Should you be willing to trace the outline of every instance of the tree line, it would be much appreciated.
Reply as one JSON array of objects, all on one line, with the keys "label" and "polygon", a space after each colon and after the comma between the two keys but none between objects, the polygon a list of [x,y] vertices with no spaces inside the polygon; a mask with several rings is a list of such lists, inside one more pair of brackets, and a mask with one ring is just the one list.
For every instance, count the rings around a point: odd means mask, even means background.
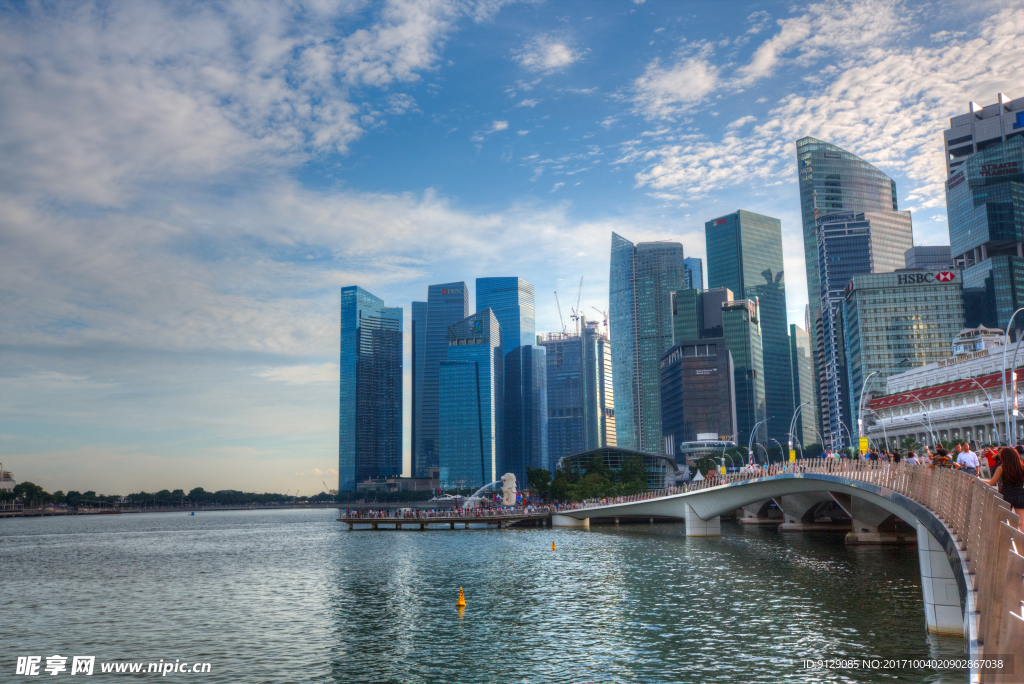
[{"label": "tree line", "polygon": [[527,468],[527,481],[539,496],[548,501],[581,501],[589,499],[640,494],[647,490],[648,474],[641,456],[636,455],[625,458],[619,468],[614,469],[607,467],[603,455],[595,454],[584,466],[582,470],[573,466],[560,466],[553,474],[546,469]]}]

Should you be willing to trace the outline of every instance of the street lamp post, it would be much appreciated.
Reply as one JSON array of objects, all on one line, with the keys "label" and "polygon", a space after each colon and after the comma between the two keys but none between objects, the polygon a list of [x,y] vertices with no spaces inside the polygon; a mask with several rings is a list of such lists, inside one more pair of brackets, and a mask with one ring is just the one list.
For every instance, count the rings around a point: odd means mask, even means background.
[{"label": "street lamp post", "polygon": [[922,415],[928,420],[927,424],[922,423],[928,430],[933,442],[933,448],[937,448],[937,444],[932,423],[925,404],[916,395],[908,393],[904,393],[896,396],[907,396],[917,401],[922,407]]},{"label": "street lamp post", "polygon": [[[778,441],[773,438],[769,438],[769,441],[775,442],[779,447],[780,449],[780,457],[783,453],[783,449],[781,445]],[[789,459],[786,458],[786,457],[782,457],[782,462],[784,462]]]},{"label": "street lamp post", "polygon": [[748,441],[748,457],[753,464],[753,458],[752,451],[754,440],[758,427],[764,423],[765,423],[771,418],[767,418],[755,424],[751,430]]},{"label": "street lamp post", "polygon": [[[850,439],[851,444],[851,448],[853,448],[853,439],[849,429],[841,420],[838,421],[841,428],[846,430],[847,434]],[[842,430],[840,430],[840,437],[842,433]]]},{"label": "street lamp post", "polygon": [[[875,411],[871,409],[865,409],[870,413],[874,414],[879,421],[879,425],[882,427],[883,434],[883,438],[885,443],[885,447],[888,448],[887,434],[885,428],[884,423],[882,423],[882,417]],[[876,445],[877,448],[877,442]]]},{"label": "street lamp post", "polygon": [[800,453],[800,460],[804,460],[804,457],[801,440],[791,433],[787,433],[790,438],[796,440]]},{"label": "street lamp post", "polygon": [[[1017,314],[1024,310],[1024,308],[1019,308],[1011,315],[1004,334],[1004,338],[1002,360],[1002,390],[1004,402],[1004,410],[1005,424],[1007,432],[1007,445],[1013,445],[1013,440],[1010,434],[1010,429],[1009,400],[1006,390],[1006,357],[1007,347],[1009,340],[1009,334],[1012,327],[1013,320]],[[1020,346],[1019,338],[1014,356],[1014,364],[1015,362],[1016,354]]]},{"label": "street lamp post", "polygon": [[792,450],[793,444],[793,431],[795,428],[795,422],[800,412],[804,406],[812,404],[808,401],[803,403],[798,406],[794,412],[789,428],[789,432],[785,433],[790,437],[789,444],[789,449]]},{"label": "street lamp post", "polygon": [[990,409],[990,413],[993,423],[994,435],[998,436],[999,432],[994,414],[993,404],[989,394],[982,384],[972,377],[967,379],[969,379],[981,389],[985,395]]},{"label": "street lamp post", "polygon": [[909,358],[904,358],[899,361],[889,365],[881,370],[869,374],[862,386],[858,406],[858,415],[857,419],[859,436],[863,435],[863,421],[862,417],[863,411],[863,402],[866,391],[873,376],[883,373],[891,368],[900,365],[909,361]]}]

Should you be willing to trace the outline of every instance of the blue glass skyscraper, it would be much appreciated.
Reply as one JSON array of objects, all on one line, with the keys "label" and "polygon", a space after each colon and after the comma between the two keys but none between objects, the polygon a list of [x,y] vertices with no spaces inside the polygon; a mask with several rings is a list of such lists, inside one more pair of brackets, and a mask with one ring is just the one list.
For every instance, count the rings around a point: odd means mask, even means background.
[{"label": "blue glass skyscraper", "polygon": [[356,483],[372,478],[402,475],[402,403],[403,315],[401,307],[386,307],[381,299],[356,286],[341,289],[339,445],[339,491],[354,491]]},{"label": "blue glass skyscraper", "polygon": [[520,345],[536,345],[534,289],[533,285],[518,277],[486,277],[476,279],[476,311],[480,312],[488,308],[492,310],[502,329],[502,347],[506,355]]},{"label": "blue glass skyscraper", "polygon": [[703,289],[703,264],[700,258],[692,257],[683,259],[684,269],[684,289]]},{"label": "blue glass skyscraper", "polygon": [[499,475],[499,456],[503,423],[503,358],[500,326],[492,311],[485,309],[451,326],[446,337],[446,360],[439,363],[439,460],[441,485],[445,487],[476,488],[495,481]]},{"label": "blue glass skyscraper", "polygon": [[438,467],[439,414],[438,377],[440,363],[447,359],[447,339],[449,327],[469,316],[469,301],[464,281],[429,286],[428,293],[425,334],[423,344],[422,396],[419,411],[413,410],[419,416],[417,432],[418,451],[414,456],[415,476],[425,477],[429,468]]},{"label": "blue glass skyscraper", "polygon": [[672,346],[673,336],[671,305],[672,291],[683,289],[683,246],[675,242],[633,243],[613,232],[611,244],[609,321],[611,338],[616,429],[618,447],[660,453],[662,449],[659,359],[662,353]]},{"label": "blue glass skyscraper", "polygon": [[426,468],[417,463],[422,453],[421,442],[422,419],[425,369],[426,333],[428,302],[414,302],[410,303],[412,308],[411,324],[412,350],[411,356],[412,376],[411,387],[412,391],[411,414],[411,474],[416,478],[421,472],[426,476]]}]

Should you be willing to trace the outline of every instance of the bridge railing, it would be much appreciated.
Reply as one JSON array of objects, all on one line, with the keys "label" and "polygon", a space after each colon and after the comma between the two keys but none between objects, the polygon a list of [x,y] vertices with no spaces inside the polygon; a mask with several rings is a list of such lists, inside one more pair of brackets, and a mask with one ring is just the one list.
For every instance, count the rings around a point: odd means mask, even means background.
[{"label": "bridge railing", "polygon": [[[845,459],[810,459],[791,463],[774,464],[759,471],[718,475],[713,472],[707,480],[681,487],[653,491],[627,498],[626,502],[647,500],[684,492],[702,490],[752,479],[791,473],[825,474],[866,482],[906,497],[928,509],[945,524],[968,564],[969,591],[974,592],[978,643],[988,655],[1013,654],[1017,673],[1024,673],[1024,534],[1018,528],[1018,517],[994,487],[966,472],[932,466]],[[997,681],[995,676],[982,673],[981,681]],[[589,501],[590,506],[603,504]]]}]

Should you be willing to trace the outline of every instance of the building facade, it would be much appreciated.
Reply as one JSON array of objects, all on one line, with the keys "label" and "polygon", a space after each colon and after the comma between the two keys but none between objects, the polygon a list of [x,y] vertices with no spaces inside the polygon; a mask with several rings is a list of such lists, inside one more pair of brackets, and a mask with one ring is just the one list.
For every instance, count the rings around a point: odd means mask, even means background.
[{"label": "building facade", "polygon": [[674,292],[672,296],[672,308],[673,340],[675,344],[688,340],[707,337],[721,337],[723,333],[722,328],[722,303],[734,300],[733,292],[727,288],[718,288],[711,290],[687,289]]},{"label": "building facade", "polygon": [[429,468],[439,467],[439,371],[441,362],[447,359],[448,345],[448,331],[451,326],[469,316],[469,301],[465,282],[455,282],[428,286],[428,295],[423,357],[422,392],[419,411],[413,410],[418,417],[417,440],[419,450],[413,458],[416,465],[413,475],[417,477],[425,477]]},{"label": "building facade", "polygon": [[725,339],[721,337],[686,340],[670,348],[662,357],[660,364],[662,396],[662,427],[665,444],[664,452],[676,458],[677,462],[686,463],[686,458],[678,449],[683,445],[698,440],[698,435],[715,435],[710,439],[734,441],[737,433],[736,412],[736,399],[734,391],[734,369]]},{"label": "building facade", "polygon": [[[962,160],[946,183],[946,199],[951,248],[955,263],[963,267],[963,282],[965,306],[968,313],[968,326],[982,325],[1005,329],[1013,312],[1024,305],[1024,136],[1016,135],[1003,142],[998,142]],[[1017,335],[1024,329],[1024,321],[1018,316],[1013,325]]]},{"label": "building facade", "polygon": [[545,347],[532,345],[520,345],[504,356],[504,400],[503,445],[499,474],[514,473],[518,483],[526,483],[526,468],[548,468],[548,451],[547,366]]},{"label": "building facade", "polygon": [[411,305],[411,340],[412,344],[411,355],[411,431],[410,440],[411,462],[411,473],[413,478],[426,469],[420,467],[418,460],[422,455],[421,438],[424,385],[424,376],[426,345],[426,331],[428,303],[413,301]]},{"label": "building facade", "polygon": [[810,337],[807,332],[795,324],[791,324],[789,340],[793,373],[794,410],[800,409],[794,428],[794,434],[802,446],[823,442],[817,432],[817,410],[818,406],[813,369],[813,356],[810,344]]},{"label": "building facade", "polygon": [[914,246],[905,252],[905,269],[923,269],[944,271],[954,268],[950,246]]},{"label": "building facade", "polygon": [[744,445],[748,443],[752,434],[754,440],[767,448],[770,435],[763,422],[767,417],[766,408],[763,353],[757,303],[750,300],[741,299],[722,304],[724,341],[733,365],[734,392],[736,403],[737,444]]},{"label": "building facade", "polygon": [[768,415],[767,434],[780,442],[785,440],[793,407],[792,378],[783,265],[781,223],[778,219],[742,210],[704,223],[709,266],[708,278],[709,288],[728,288],[739,298],[758,301],[761,336],[763,346],[765,399]]},{"label": "building facade", "polygon": [[983,107],[973,102],[969,102],[969,112],[950,118],[950,128],[943,132],[947,172],[947,177],[951,177],[965,161],[967,157],[1012,138],[1024,134],[1024,97],[1012,100],[1003,93],[999,93],[995,104]]},{"label": "building facade", "polygon": [[661,423],[659,361],[662,353],[672,345],[671,292],[683,289],[683,247],[677,242],[656,242],[635,244],[612,232],[610,275],[610,332],[612,343],[613,377],[617,442],[621,447],[646,451],[660,449],[662,444]]},{"label": "building facade", "polygon": [[[842,320],[847,393],[846,402],[850,407],[851,429],[856,445],[862,418],[859,405],[862,387],[868,397],[873,389],[882,391],[889,376],[913,367],[926,365],[949,356],[951,342],[965,326],[961,276],[958,270],[936,271],[922,270],[902,270],[894,273],[854,276],[848,285],[843,303]],[[871,381],[865,389],[864,382],[869,376]]]},{"label": "building facade", "polygon": [[[1003,396],[1013,398],[1013,377],[1019,387],[1024,381],[1024,355],[1017,353],[1017,343],[1006,346],[1006,368],[1014,368],[1013,374],[1003,372],[1003,331],[981,327],[963,330],[952,342],[953,356],[887,378],[885,394],[867,402],[873,422],[865,425],[865,434],[873,443],[902,449],[907,438],[920,444],[933,445],[933,441],[968,440],[978,446],[988,444],[1007,444],[1011,434],[1014,444],[1024,442],[1024,418],[1013,417],[1013,402],[1006,403]],[[1003,377],[1008,378],[1004,395]]]},{"label": "building facade", "polygon": [[501,345],[501,328],[492,311],[486,308],[450,326],[446,339],[447,349],[446,360],[439,364],[439,476],[443,487],[477,488],[498,480],[501,460],[504,397],[503,384],[504,355]]},{"label": "building facade", "polygon": [[357,482],[402,474],[403,313],[401,307],[386,307],[381,299],[358,286],[341,288],[340,376],[339,407],[339,491],[355,491]]},{"label": "building facade", "polygon": [[[836,311],[823,311],[823,294],[845,286],[837,276],[832,283],[822,283],[822,267],[820,251],[821,226],[829,225],[838,230],[838,223],[869,222],[866,241],[870,243],[871,273],[890,272],[905,266],[905,252],[913,246],[909,219],[899,216],[895,183],[881,171],[848,151],[815,138],[805,137],[796,143],[798,175],[807,277],[811,346],[819,352],[814,356],[815,374],[819,379],[819,414],[824,439],[839,446],[845,433],[844,411],[849,407],[829,403],[830,397],[841,396],[841,392],[830,392],[829,387],[842,380],[835,363],[826,369],[826,356],[841,353],[832,335],[835,322],[821,320],[830,314],[834,317]],[[819,342],[819,331],[830,339]],[[825,237],[840,237],[836,233]]]},{"label": "building facade", "polygon": [[602,447],[612,447],[617,445],[611,351],[611,343],[595,322],[589,322],[583,318],[580,336],[569,333],[548,333],[541,336],[539,343],[547,352],[548,463],[544,467],[552,471],[560,459],[566,456]]},{"label": "building facade", "polygon": [[690,258],[684,258],[684,289],[704,289],[703,264],[701,258],[692,257]]},{"label": "building facade", "polygon": [[476,312],[490,308],[499,322],[502,332],[502,348],[506,355],[521,345],[532,345],[536,343],[534,286],[528,282],[518,277],[487,277],[476,279]]}]

